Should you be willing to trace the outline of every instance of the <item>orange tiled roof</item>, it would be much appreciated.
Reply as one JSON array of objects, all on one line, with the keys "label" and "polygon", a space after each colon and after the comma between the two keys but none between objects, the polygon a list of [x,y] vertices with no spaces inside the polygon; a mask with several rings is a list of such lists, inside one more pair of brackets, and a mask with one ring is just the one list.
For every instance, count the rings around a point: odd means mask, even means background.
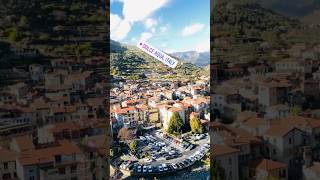
[{"label": "orange tiled roof", "polygon": [[16,160],[16,156],[17,154],[13,151],[11,151],[5,148],[1,147],[0,148],[0,158],[2,162],[16,161],[14,160]]},{"label": "orange tiled roof", "polygon": [[283,163],[267,159],[261,159],[254,161],[251,166],[252,167],[256,169],[268,171],[271,171],[277,169],[287,168],[287,165]]},{"label": "orange tiled roof", "polygon": [[178,112],[184,110],[182,108],[176,107],[171,107],[168,111],[174,112]]},{"label": "orange tiled roof", "polygon": [[80,154],[81,152],[78,146],[75,145],[66,140],[62,140],[64,141],[59,141],[59,145],[58,146],[50,147],[28,151],[25,151],[21,153],[18,159],[22,165],[26,166],[28,165],[32,165],[48,163],[53,163],[55,160],[55,155],[65,155]]},{"label": "orange tiled roof", "polygon": [[30,150],[30,149],[34,149],[34,146],[33,141],[31,136],[25,135],[24,136],[20,136],[15,138],[15,140],[19,147],[21,151]]},{"label": "orange tiled roof", "polygon": [[240,150],[226,146],[217,144],[214,144],[212,150],[213,148],[212,153],[213,151],[213,157],[221,156],[229,154],[237,153],[241,151]]}]

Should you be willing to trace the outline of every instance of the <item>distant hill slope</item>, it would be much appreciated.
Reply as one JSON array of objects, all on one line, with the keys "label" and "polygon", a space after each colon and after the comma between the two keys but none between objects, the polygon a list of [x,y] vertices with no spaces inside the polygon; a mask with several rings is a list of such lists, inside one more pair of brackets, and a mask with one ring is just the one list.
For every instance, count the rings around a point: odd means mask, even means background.
[{"label": "distant hill slope", "polygon": [[172,56],[180,62],[177,67],[173,69],[167,66],[158,60],[145,53],[136,47],[132,46],[125,45],[115,41],[111,40],[110,45],[111,57],[110,55],[111,61],[111,72],[113,75],[120,76],[124,78],[134,79],[146,72],[151,72],[167,74],[172,74],[176,73],[178,77],[179,76],[184,76],[189,75],[193,76],[196,75],[204,73],[201,68],[194,65],[190,63],[185,62],[179,58]]},{"label": "distant hill slope", "polygon": [[320,1],[318,0],[257,0],[262,6],[266,8],[271,9],[276,12],[282,14],[286,16],[297,17],[297,18],[307,16],[311,14],[315,11],[320,9]]},{"label": "distant hill slope", "polygon": [[[236,62],[242,61],[243,62],[263,60],[275,60],[280,58],[283,56],[273,57],[271,55],[272,50],[284,48],[290,46],[291,41],[298,41],[298,34],[301,32],[296,32],[296,34],[290,34],[293,29],[300,29],[301,23],[296,19],[284,16],[269,9],[264,8],[255,1],[257,0],[242,0],[238,1],[234,0],[223,0],[216,3],[212,16],[213,22],[212,26],[214,39],[213,45],[211,50],[213,54],[213,60],[222,59],[225,61]],[[267,46],[271,48],[261,48],[264,46]]]},{"label": "distant hill slope", "polygon": [[204,67],[208,65],[210,62],[210,53],[208,52],[201,52],[191,51],[188,51],[184,52],[178,52],[170,53],[173,55],[185,61],[196,65],[200,67]]}]

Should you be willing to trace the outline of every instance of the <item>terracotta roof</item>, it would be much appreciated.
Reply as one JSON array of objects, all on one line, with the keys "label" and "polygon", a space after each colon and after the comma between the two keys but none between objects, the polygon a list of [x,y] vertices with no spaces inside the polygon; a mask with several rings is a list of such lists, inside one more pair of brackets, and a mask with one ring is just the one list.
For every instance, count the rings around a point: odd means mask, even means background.
[{"label": "terracotta roof", "polygon": [[287,165],[283,163],[267,159],[260,159],[255,161],[251,164],[251,168],[252,167],[256,169],[268,171],[271,171],[277,169],[287,168]]},{"label": "terracotta roof", "polygon": [[143,111],[144,111],[148,110],[148,106],[143,104],[140,104],[136,106],[137,108]]},{"label": "terracotta roof", "polygon": [[137,108],[133,106],[128,106],[130,107],[120,108],[122,109],[118,108],[114,111],[118,114],[126,114],[130,112],[128,111],[133,111],[137,110]]},{"label": "terracotta roof", "polygon": [[173,112],[178,112],[184,110],[182,108],[176,107],[170,107],[172,108],[168,109],[168,111]]},{"label": "terracotta roof", "polygon": [[80,125],[78,123],[74,122],[61,122],[63,123],[58,123],[54,125],[54,127],[49,130],[53,133],[58,133],[64,130],[68,130],[72,131],[76,130],[80,130]]},{"label": "terracotta roof", "polygon": [[1,147],[0,148],[0,162],[4,162],[15,161],[16,159],[16,153],[13,151],[11,151],[5,148]]},{"label": "terracotta roof", "polygon": [[270,136],[278,136],[282,137],[289,133],[291,131],[295,129],[297,129],[301,131],[301,130],[291,125],[286,125],[288,126],[283,125],[283,126],[276,125],[272,125],[265,134],[265,135]]},{"label": "terracotta roof", "polygon": [[226,146],[217,144],[213,144],[212,148],[213,156],[214,157],[226,155],[230,154],[234,154],[240,152],[240,150]]},{"label": "terracotta roof", "polygon": [[21,151],[25,151],[27,150],[34,149],[34,146],[33,141],[31,136],[25,135],[24,136],[20,136],[15,138],[15,140]]},{"label": "terracotta roof", "polygon": [[80,154],[81,152],[78,146],[75,145],[66,140],[62,140],[64,141],[59,141],[59,145],[51,147],[47,147],[43,149],[32,150],[30,151],[25,151],[21,153],[18,159],[23,166],[39,164],[52,163],[55,161],[55,155],[65,155]]},{"label": "terracotta roof", "polygon": [[256,128],[262,126],[267,126],[270,124],[267,121],[267,120],[261,118],[255,117],[251,117],[253,118],[250,118],[244,121],[243,124],[244,125],[252,128]]},{"label": "terracotta roof", "polygon": [[210,122],[210,129],[214,131],[215,134],[219,135],[224,138],[224,140],[225,144],[231,147],[236,147],[241,145],[252,144],[260,143],[263,141],[257,137],[254,136],[246,131],[241,129],[235,128],[229,125],[227,125],[217,122],[214,123]]},{"label": "terracotta roof", "polygon": [[311,129],[320,128],[320,120],[312,118],[305,117],[299,116],[290,116],[285,118],[284,118],[273,122],[271,127],[270,128],[266,133],[266,135],[275,136],[283,136],[295,128],[300,130]]}]

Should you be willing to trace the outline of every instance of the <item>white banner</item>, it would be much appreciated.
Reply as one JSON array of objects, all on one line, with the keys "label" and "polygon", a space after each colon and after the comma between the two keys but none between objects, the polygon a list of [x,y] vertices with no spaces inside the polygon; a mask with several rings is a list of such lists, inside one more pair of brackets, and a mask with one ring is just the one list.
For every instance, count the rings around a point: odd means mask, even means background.
[{"label": "white banner", "polygon": [[169,56],[163,52],[146,43],[147,42],[139,41],[137,45],[137,47],[145,52],[155,58],[172,68],[175,68],[177,66],[178,62],[178,61]]}]

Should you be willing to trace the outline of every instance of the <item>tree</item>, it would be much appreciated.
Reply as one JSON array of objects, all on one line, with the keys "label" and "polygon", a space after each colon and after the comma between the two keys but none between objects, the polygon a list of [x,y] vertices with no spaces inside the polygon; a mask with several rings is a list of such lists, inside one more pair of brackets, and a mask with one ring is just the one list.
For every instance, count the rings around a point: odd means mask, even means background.
[{"label": "tree", "polygon": [[298,116],[302,111],[302,110],[301,106],[298,105],[294,105],[291,110],[291,114],[294,116]]},{"label": "tree", "polygon": [[18,40],[18,32],[16,28],[10,28],[8,32],[8,38],[11,43],[19,41]]},{"label": "tree", "polygon": [[21,16],[18,24],[19,24],[20,27],[27,27],[28,25],[28,20],[26,16]]},{"label": "tree", "polygon": [[121,128],[118,133],[118,138],[122,140],[123,141],[125,141],[132,140],[134,137],[133,133],[127,128]]},{"label": "tree", "polygon": [[130,142],[129,147],[132,152],[136,152],[138,144],[138,141],[136,140],[134,140]]},{"label": "tree", "polygon": [[170,119],[168,127],[168,133],[172,134],[175,133],[180,133],[181,130],[183,125],[183,121],[180,116],[177,112],[174,112],[171,118]]},{"label": "tree", "polygon": [[190,124],[191,130],[193,133],[201,133],[203,132],[201,123],[199,118],[195,117],[194,117],[190,120]]},{"label": "tree", "polygon": [[138,126],[137,129],[137,135],[139,136],[143,136],[145,132],[145,130],[141,127],[143,126]]}]

